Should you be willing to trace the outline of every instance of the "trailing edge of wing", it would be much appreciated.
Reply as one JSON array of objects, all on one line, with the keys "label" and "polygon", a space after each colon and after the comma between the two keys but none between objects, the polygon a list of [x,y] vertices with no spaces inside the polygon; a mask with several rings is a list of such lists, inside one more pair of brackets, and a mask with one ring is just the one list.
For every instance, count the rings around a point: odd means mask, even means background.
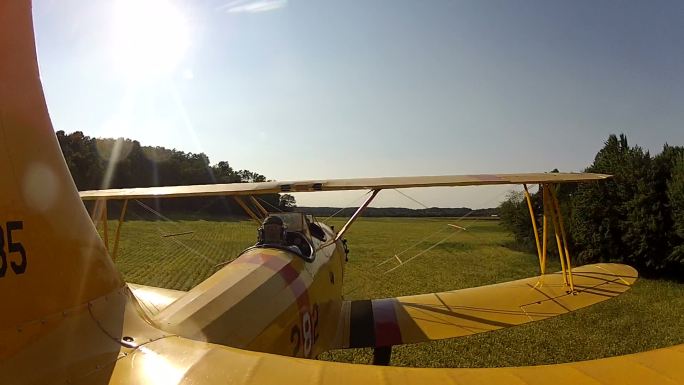
[{"label": "trailing edge of wing", "polygon": [[339,348],[379,347],[422,342],[440,339],[461,337],[541,320],[574,311],[617,296],[628,290],[637,278],[638,272],[630,266],[618,264],[595,264],[573,268],[576,293],[569,292],[560,273],[551,274],[492,285],[438,293],[372,300],[346,301],[341,321],[342,328],[339,337]]},{"label": "trailing edge of wing", "polygon": [[297,181],[195,185],[99,190],[84,191],[79,193],[83,200],[108,199],[133,199],[239,195],[253,195],[296,192],[333,191],[376,189],[374,190],[402,188],[489,185],[553,183],[582,182],[602,180],[610,177],[611,175],[587,173],[524,173],[522,174],[492,174],[470,175],[428,176],[340,179]]}]

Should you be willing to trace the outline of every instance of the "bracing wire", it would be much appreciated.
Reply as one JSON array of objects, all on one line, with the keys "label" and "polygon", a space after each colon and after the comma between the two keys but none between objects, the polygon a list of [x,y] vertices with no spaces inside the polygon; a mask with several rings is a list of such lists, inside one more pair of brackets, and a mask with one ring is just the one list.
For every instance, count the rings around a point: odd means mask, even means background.
[{"label": "bracing wire", "polygon": [[403,192],[398,189],[392,189],[396,192],[400,194],[410,200],[422,206],[423,208],[428,209],[429,207],[416,199]]},{"label": "bracing wire", "polygon": [[[163,215],[163,214],[137,199],[136,203],[145,210],[162,219],[166,222],[185,232],[186,229],[177,222]],[[198,250],[189,246],[181,241],[172,237],[164,237],[169,239],[176,244],[181,246],[193,254],[198,256],[210,264],[215,265],[215,261],[214,260]],[[196,239],[194,240],[209,249],[213,249],[216,248],[214,243],[200,239]],[[159,225],[156,229],[159,234],[163,236],[164,232]],[[228,262],[232,261],[237,256],[234,256],[228,260]],[[217,265],[213,267],[219,266]]]},{"label": "bracing wire", "polygon": [[396,266],[382,273],[384,275],[389,273],[401,267],[422,255],[428,252],[453,237],[461,231],[465,231],[463,230],[453,232],[432,245]]},{"label": "bracing wire", "polygon": [[398,258],[400,256],[436,235],[450,229],[445,228],[436,232],[430,233],[426,236],[422,238],[400,252],[393,255],[374,266],[374,267],[378,267],[383,265],[393,260],[397,260],[401,263],[403,262]]},{"label": "bracing wire", "polygon": [[[467,232],[468,226],[451,226],[450,228],[457,230],[439,240],[433,244],[422,250],[405,260],[401,260],[399,256],[416,247],[427,240],[438,234],[442,233],[449,228],[437,231],[429,234],[402,251],[391,256],[373,267],[372,269],[376,269],[381,266],[391,261],[398,261],[398,265],[385,271],[374,275],[372,271],[365,275],[363,283],[354,287],[350,290],[344,293],[345,296],[351,294],[359,289],[378,282],[378,277],[382,277],[393,272],[426,253],[460,233],[465,232],[477,238],[479,235]],[[492,201],[500,199],[502,195],[508,193],[508,191],[503,191],[493,196],[482,204],[489,205]],[[426,208],[428,206],[408,195],[395,189],[399,193],[408,199]],[[454,222],[458,223],[471,215],[476,210],[472,210],[460,217],[456,218]]]},{"label": "bracing wire", "polygon": [[367,191],[363,194],[355,198],[354,200],[350,201],[341,208],[334,213],[323,220],[324,224],[325,223],[343,211],[349,208],[354,207],[356,207],[352,205],[354,204],[364,197],[368,195],[372,192],[372,190],[368,190],[370,191]]},{"label": "bracing wire", "polygon": [[[173,237],[168,237],[167,239],[184,248],[188,251],[198,256],[204,260],[208,263],[213,263],[212,259],[204,254],[187,245],[179,240]],[[169,218],[160,213],[149,206],[143,203],[139,200],[135,200],[142,208],[151,213],[155,215],[176,226],[181,227],[181,225]],[[161,235],[165,234],[164,233],[160,226],[157,226],[157,230]],[[207,243],[205,240],[204,242],[206,245]]]},{"label": "bracing wire", "polygon": [[284,211],[280,208],[275,206],[263,199],[257,196],[255,198],[263,203],[264,203],[268,206],[274,208],[278,212],[282,212]]}]

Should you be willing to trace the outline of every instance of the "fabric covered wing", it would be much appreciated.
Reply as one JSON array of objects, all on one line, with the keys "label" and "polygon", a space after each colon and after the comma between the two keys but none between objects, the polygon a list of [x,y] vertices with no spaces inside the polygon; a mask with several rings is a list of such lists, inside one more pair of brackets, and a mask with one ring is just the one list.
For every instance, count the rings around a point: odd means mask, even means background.
[{"label": "fabric covered wing", "polygon": [[486,185],[583,182],[601,180],[611,177],[609,175],[586,173],[523,173],[521,174],[494,174],[394,177],[319,180],[249,183],[216,184],[117,189],[82,191],[80,195],[83,200],[108,199],[133,199],[239,195],[253,195],[296,192],[331,191],[431,187]]},{"label": "fabric covered wing", "polygon": [[630,266],[618,264],[593,264],[572,269],[576,292],[571,294],[563,281],[562,274],[558,273],[492,285],[446,292],[372,300],[346,301],[342,317],[338,348],[379,347],[465,336],[541,320],[576,310],[614,297],[628,290],[637,278],[638,272]]}]

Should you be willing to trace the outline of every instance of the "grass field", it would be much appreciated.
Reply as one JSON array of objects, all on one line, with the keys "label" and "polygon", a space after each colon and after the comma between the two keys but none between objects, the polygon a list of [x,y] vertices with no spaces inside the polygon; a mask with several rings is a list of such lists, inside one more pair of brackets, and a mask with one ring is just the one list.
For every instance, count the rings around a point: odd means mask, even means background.
[{"label": "grass field", "polygon": [[[591,359],[642,351],[684,342],[684,283],[640,279],[631,290],[615,299],[557,318],[469,337],[394,347],[391,365],[425,367],[473,367],[535,365]],[[361,218],[348,233],[350,253],[344,284],[345,297],[349,299],[374,298],[450,290],[496,283],[538,275],[537,256],[512,249],[512,238],[496,221],[478,221],[419,218]],[[241,250],[255,243],[256,225],[246,221],[221,221],[183,220],[172,222],[129,220],[124,224],[117,264],[128,282],[187,290],[215,272],[217,264],[234,258]],[[325,353],[321,359],[349,362],[370,363],[371,350],[357,349]],[[396,266],[395,254],[405,261],[424,252],[397,270],[388,271]],[[467,231],[457,231],[446,223],[454,223],[466,227]],[[113,240],[115,221],[109,221],[110,238]],[[551,271],[560,269],[555,261],[548,266]],[[334,220],[330,223],[340,228],[343,220]]]}]

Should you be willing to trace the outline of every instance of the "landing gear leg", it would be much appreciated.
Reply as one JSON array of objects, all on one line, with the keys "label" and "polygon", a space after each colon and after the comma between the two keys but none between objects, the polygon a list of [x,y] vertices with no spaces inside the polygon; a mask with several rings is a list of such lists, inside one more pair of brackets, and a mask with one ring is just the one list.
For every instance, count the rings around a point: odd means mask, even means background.
[{"label": "landing gear leg", "polygon": [[373,365],[385,366],[389,365],[391,356],[392,346],[387,346],[385,347],[378,347],[374,348],[373,355]]}]

